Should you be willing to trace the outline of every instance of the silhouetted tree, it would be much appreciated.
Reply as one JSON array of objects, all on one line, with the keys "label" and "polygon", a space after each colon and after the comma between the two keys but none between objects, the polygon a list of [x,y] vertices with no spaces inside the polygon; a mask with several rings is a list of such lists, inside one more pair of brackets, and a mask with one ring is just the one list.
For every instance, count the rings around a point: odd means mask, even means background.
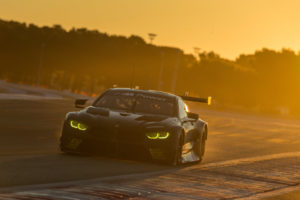
[{"label": "silhouetted tree", "polygon": [[0,20],[0,78],[19,83],[35,85],[40,75],[40,85],[61,90],[70,90],[74,92],[84,92],[88,94],[99,93],[115,84],[122,87],[128,87],[132,85],[138,85],[143,89],[155,89],[160,88],[165,91],[172,91],[173,87],[172,83],[175,76],[177,81],[175,88],[177,93],[182,94],[186,91],[198,96],[213,96],[218,106],[241,106],[261,110],[269,111],[277,107],[288,107],[292,113],[299,113],[300,109],[298,92],[300,88],[300,55],[289,49],[283,49],[279,51],[264,49],[257,51],[253,54],[247,55],[242,54],[235,60],[224,59],[214,52],[204,52],[199,54],[200,61],[196,60],[194,56],[186,54],[178,48],[163,47],[147,44],[142,37],[134,35],[127,37],[102,33],[96,30],[89,30],[85,28],[73,28],[68,31],[59,25],[39,27],[33,24],[28,24],[11,21]]}]

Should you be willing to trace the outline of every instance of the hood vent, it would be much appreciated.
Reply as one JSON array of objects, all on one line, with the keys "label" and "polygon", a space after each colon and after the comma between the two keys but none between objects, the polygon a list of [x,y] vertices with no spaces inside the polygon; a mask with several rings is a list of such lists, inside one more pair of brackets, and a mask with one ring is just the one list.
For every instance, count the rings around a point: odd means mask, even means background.
[{"label": "hood vent", "polygon": [[103,108],[90,106],[90,107],[87,108],[87,113],[93,114],[96,115],[109,116],[109,110]]},{"label": "hood vent", "polygon": [[155,115],[143,115],[135,119],[138,121],[154,121],[156,122],[161,121],[166,119],[167,117]]}]

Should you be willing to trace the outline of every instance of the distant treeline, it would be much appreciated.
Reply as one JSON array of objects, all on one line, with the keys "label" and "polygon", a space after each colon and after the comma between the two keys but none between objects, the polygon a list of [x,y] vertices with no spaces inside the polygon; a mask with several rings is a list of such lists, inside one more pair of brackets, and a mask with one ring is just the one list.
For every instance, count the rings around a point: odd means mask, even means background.
[{"label": "distant treeline", "polygon": [[270,112],[278,112],[294,114],[300,114],[299,92],[300,88],[300,54],[288,49],[278,51],[263,49],[250,55],[240,55],[235,61],[222,58],[214,52],[201,52],[196,59],[193,55],[184,54],[182,50],[176,48],[156,46],[147,43],[141,37],[133,35],[129,37],[110,35],[93,30],[88,30],[84,28],[65,30],[59,25],[39,27],[37,25],[0,20],[0,78],[8,81],[25,84],[35,85],[62,90],[92,94],[98,94],[114,85],[121,87],[127,87],[138,86],[142,89],[156,89],[182,94],[187,91],[196,96],[213,96],[216,106],[236,106]]}]

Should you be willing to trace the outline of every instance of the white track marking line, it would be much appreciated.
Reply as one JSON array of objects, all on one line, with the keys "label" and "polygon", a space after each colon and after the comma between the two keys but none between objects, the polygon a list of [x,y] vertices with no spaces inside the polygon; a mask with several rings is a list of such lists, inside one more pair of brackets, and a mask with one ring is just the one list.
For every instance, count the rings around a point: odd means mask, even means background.
[{"label": "white track marking line", "polygon": [[61,97],[57,96],[58,97],[50,96],[42,96],[36,95],[20,94],[15,94],[5,93],[1,93],[0,95],[0,99],[3,100],[61,100],[65,98]]},{"label": "white track marking line", "polygon": [[256,162],[271,160],[279,159],[296,157],[300,157],[300,152],[290,152],[286,153],[273,154],[269,155],[261,156],[247,158],[243,158],[239,159],[224,161],[219,162],[211,163],[204,164],[199,167],[200,166],[193,166],[189,168],[188,168],[184,170],[189,170],[192,168],[206,169],[218,167],[224,167],[238,165],[255,163]]},{"label": "white track marking line", "polygon": [[298,186],[291,186],[267,192],[255,194],[248,197],[245,197],[237,198],[234,200],[255,200],[267,198],[277,196],[288,193],[300,190],[300,185],[296,185]]}]

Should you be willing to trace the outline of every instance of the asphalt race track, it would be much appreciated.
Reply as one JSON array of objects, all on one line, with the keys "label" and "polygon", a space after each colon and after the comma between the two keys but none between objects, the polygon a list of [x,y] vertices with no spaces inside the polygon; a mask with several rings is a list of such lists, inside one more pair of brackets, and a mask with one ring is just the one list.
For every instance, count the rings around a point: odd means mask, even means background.
[{"label": "asphalt race track", "polygon": [[[37,195],[36,199],[46,195],[48,199],[69,199],[66,197],[73,197],[79,199],[107,199],[122,198],[185,199],[216,199],[263,198],[288,192],[300,190],[300,121],[238,113],[221,112],[193,106],[192,110],[197,112],[205,120],[209,122],[209,132],[204,163],[193,165],[187,165],[175,168],[164,165],[134,160],[127,160],[94,156],[74,156],[61,153],[58,148],[58,141],[65,113],[74,109],[72,98],[58,98],[33,99],[19,98],[0,98],[0,199],[27,199],[35,199],[34,195]],[[273,191],[270,195],[263,196],[264,193],[268,194]]]}]

